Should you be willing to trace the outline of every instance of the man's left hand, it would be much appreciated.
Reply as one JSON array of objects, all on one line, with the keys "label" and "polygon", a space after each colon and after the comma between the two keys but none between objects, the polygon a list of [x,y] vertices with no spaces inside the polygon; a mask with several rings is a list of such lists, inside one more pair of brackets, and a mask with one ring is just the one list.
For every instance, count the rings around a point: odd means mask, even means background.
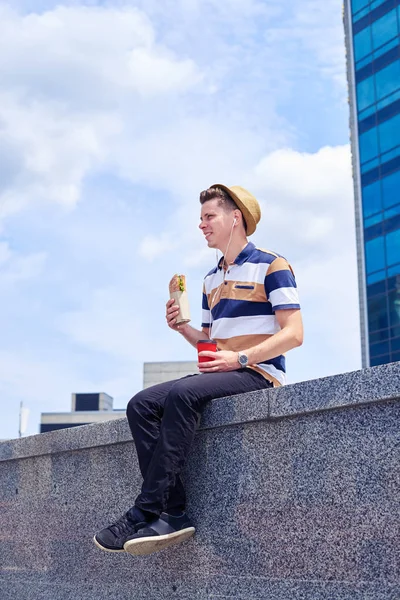
[{"label": "man's left hand", "polygon": [[238,361],[238,353],[231,351],[220,351],[216,352],[206,351],[201,351],[198,356],[213,358],[208,362],[198,362],[198,368],[201,373],[209,373],[224,372],[241,369],[241,367]]}]

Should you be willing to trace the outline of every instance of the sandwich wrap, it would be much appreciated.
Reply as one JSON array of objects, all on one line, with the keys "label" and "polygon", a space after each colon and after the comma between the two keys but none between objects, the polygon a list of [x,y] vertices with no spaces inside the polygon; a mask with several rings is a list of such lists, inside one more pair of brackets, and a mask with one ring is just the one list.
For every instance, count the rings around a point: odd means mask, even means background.
[{"label": "sandwich wrap", "polygon": [[178,325],[183,324],[190,322],[190,313],[189,304],[186,285],[186,279],[185,275],[179,275],[175,274],[172,278],[169,284],[169,288],[170,298],[173,298],[179,307],[179,311],[176,324]]}]

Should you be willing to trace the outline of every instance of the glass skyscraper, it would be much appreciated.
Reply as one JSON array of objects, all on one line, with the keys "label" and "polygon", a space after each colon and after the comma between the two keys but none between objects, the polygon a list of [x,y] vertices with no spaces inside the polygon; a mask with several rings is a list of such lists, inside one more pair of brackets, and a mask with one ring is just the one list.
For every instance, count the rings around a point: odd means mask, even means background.
[{"label": "glass skyscraper", "polygon": [[350,119],[355,205],[360,301],[362,360],[363,367],[377,365],[400,360],[400,36],[400,0],[345,0],[344,10],[350,109]]}]

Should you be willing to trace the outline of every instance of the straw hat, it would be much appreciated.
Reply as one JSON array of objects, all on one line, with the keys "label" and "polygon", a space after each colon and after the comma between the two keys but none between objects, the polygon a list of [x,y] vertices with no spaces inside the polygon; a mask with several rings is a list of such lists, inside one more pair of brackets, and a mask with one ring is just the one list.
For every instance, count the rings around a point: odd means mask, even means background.
[{"label": "straw hat", "polygon": [[234,186],[228,187],[222,184],[215,184],[210,187],[218,187],[224,190],[231,197],[242,213],[247,225],[246,231],[247,235],[253,234],[261,217],[261,211],[260,206],[256,198],[244,188],[240,186]]}]

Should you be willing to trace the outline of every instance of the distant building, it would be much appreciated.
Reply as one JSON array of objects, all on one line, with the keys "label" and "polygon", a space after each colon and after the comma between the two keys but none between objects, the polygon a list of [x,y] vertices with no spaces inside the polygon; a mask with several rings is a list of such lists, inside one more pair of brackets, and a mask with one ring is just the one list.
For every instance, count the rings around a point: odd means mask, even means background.
[{"label": "distant building", "polygon": [[177,361],[173,362],[154,362],[144,363],[143,376],[143,388],[145,388],[161,383],[186,376],[187,375],[198,373],[197,362],[183,361]]},{"label": "distant building", "polygon": [[94,423],[120,418],[124,416],[126,410],[113,410],[113,398],[107,394],[103,393],[72,393],[71,412],[59,413],[60,412],[41,413],[40,433]]},{"label": "distant building", "polygon": [[[113,398],[104,392],[99,393],[73,393],[71,396],[71,412],[59,413],[61,412],[41,413],[40,433],[66,428],[112,420],[120,418],[125,416],[125,409],[113,409]],[[144,363],[143,374],[143,388],[167,381],[180,378],[190,374],[197,373],[198,371],[196,362],[181,362],[166,362]]]},{"label": "distant building", "polygon": [[344,9],[350,108],[350,120],[354,186],[361,332],[362,366],[368,367],[400,360],[400,5],[399,0],[345,0]]}]

